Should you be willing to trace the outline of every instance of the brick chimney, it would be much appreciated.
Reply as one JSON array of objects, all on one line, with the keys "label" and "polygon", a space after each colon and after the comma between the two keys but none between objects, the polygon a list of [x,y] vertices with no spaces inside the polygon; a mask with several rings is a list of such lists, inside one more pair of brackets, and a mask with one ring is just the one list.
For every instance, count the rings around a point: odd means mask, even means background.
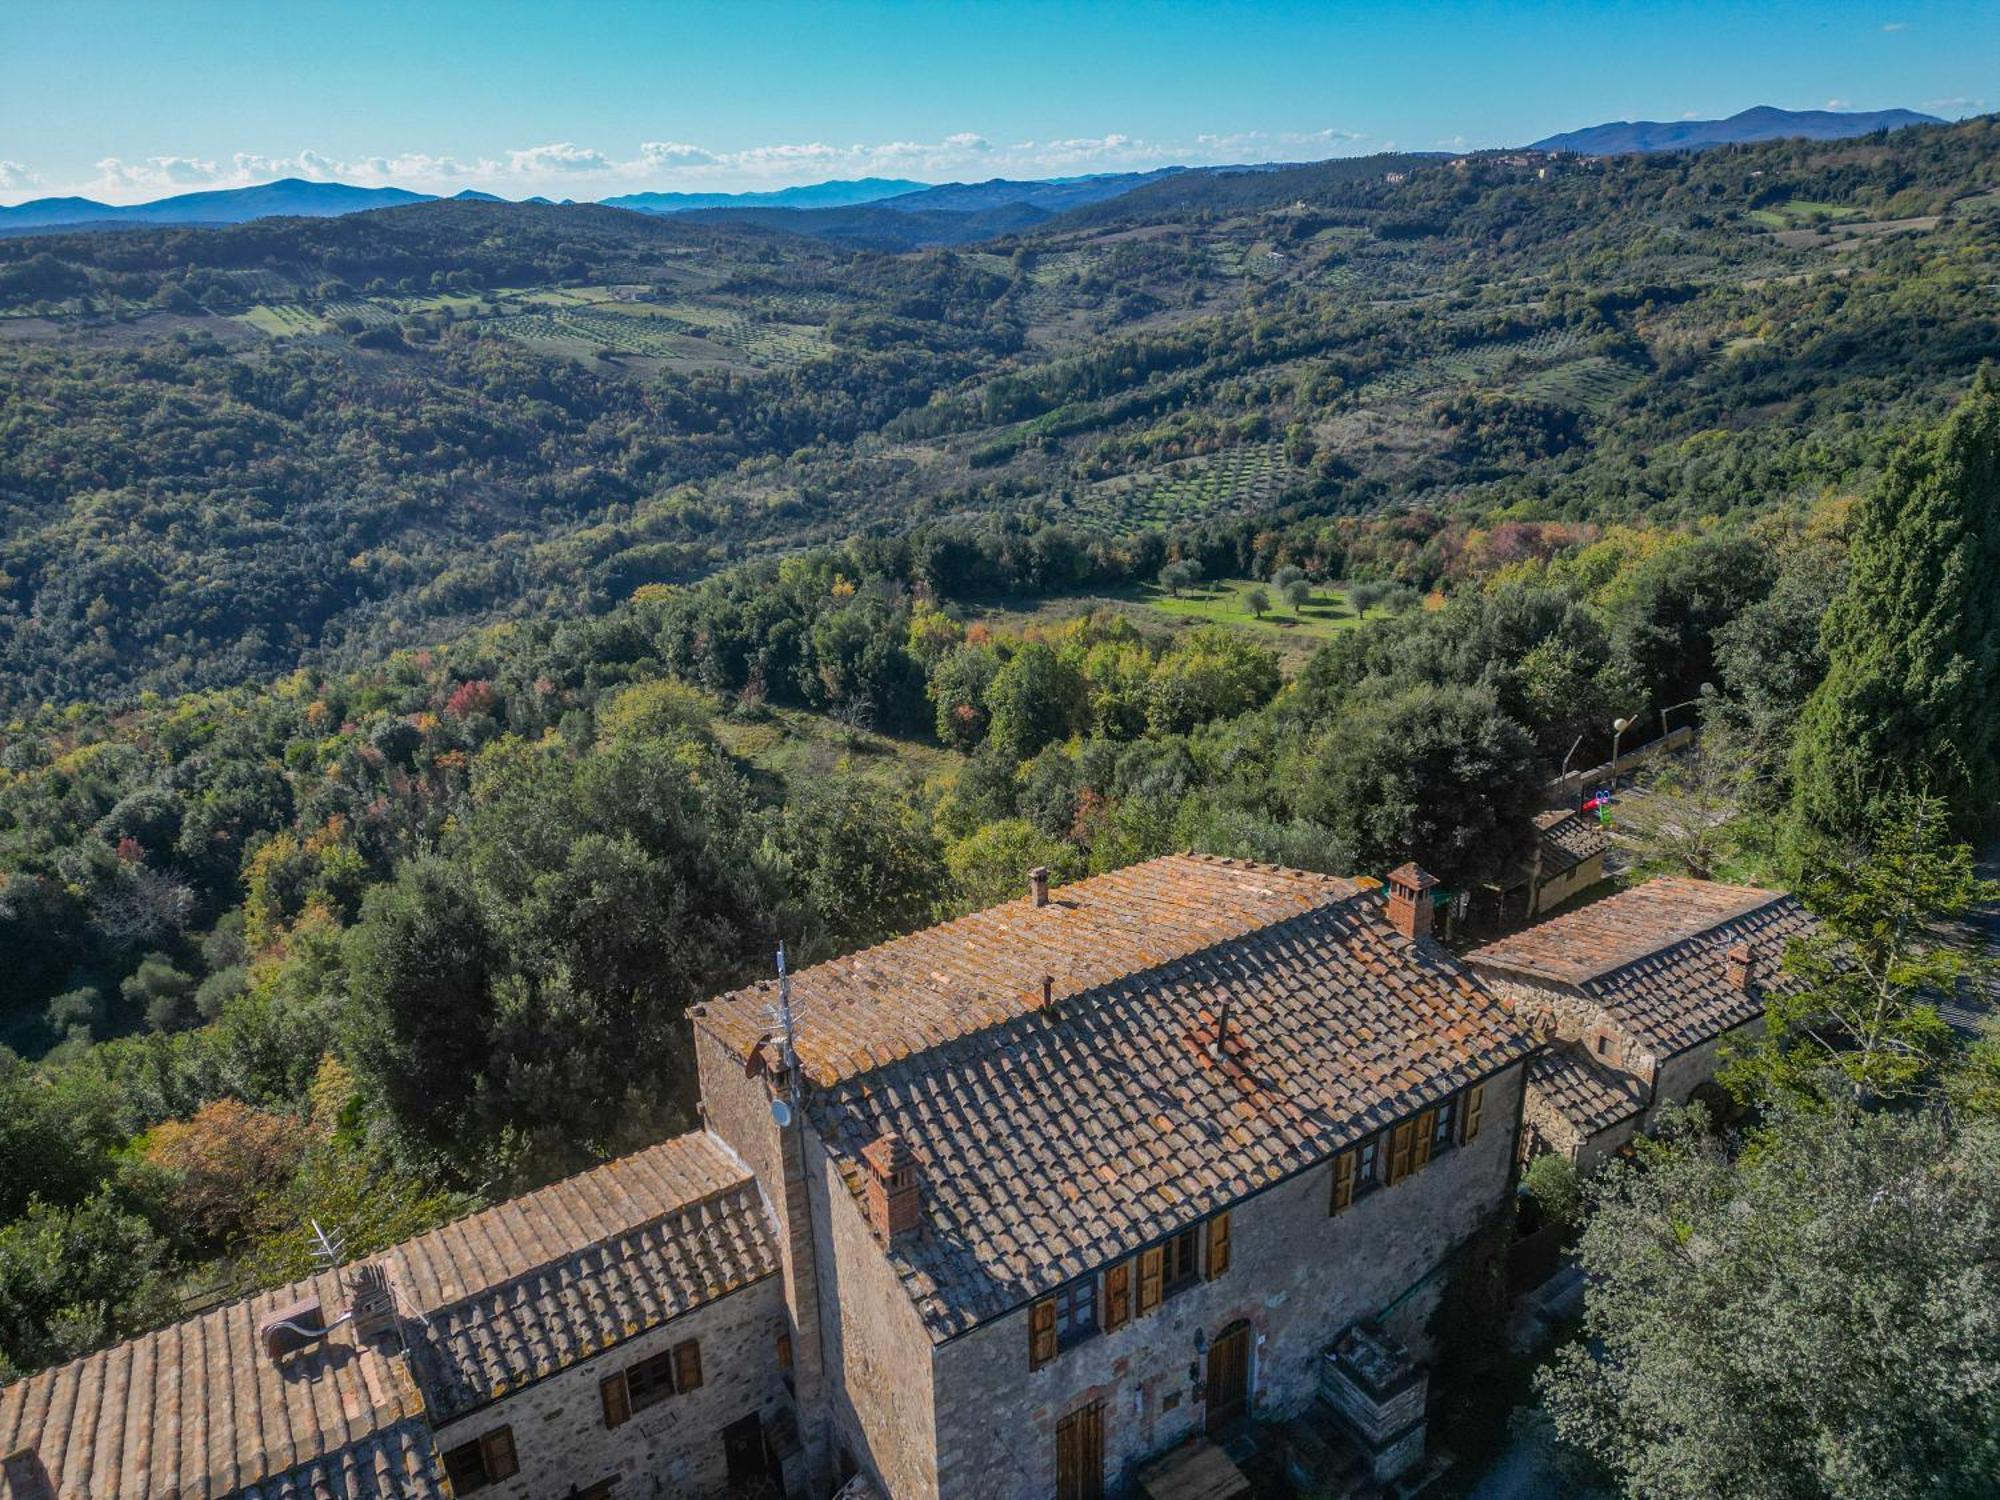
[{"label": "brick chimney", "polygon": [[1433,917],[1433,903],[1429,893],[1439,882],[1411,861],[1388,874],[1386,914],[1391,924],[1406,937],[1412,940],[1429,936]]},{"label": "brick chimney", "polygon": [[885,1244],[893,1247],[914,1236],[919,1226],[920,1196],[914,1156],[897,1131],[885,1131],[861,1151],[870,1174],[866,1187],[867,1212],[872,1227]]},{"label": "brick chimney", "polygon": [[1029,871],[1029,886],[1032,905],[1038,908],[1047,906],[1049,897],[1049,870],[1045,867],[1035,867]]},{"label": "brick chimney", "polygon": [[1729,946],[1725,956],[1726,981],[1731,988],[1748,993],[1751,989],[1754,969],[1754,955],[1751,946],[1744,942],[1738,942]]}]

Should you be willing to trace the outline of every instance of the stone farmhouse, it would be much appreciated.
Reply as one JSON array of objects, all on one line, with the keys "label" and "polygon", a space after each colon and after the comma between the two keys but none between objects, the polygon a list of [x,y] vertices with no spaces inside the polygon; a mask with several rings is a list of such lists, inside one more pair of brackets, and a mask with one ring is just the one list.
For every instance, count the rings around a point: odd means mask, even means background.
[{"label": "stone farmhouse", "polygon": [[1530,1032],[1548,1044],[1530,1066],[1522,1143],[1524,1157],[1557,1151],[1588,1172],[1647,1128],[1661,1107],[1704,1095],[1720,1107],[1713,1083],[1720,1045],[1760,1023],[1768,994],[1787,982],[1778,969],[1787,941],[1812,929],[1811,919],[1791,896],[1773,891],[1679,878],[1657,878],[1471,951],[1465,960]]},{"label": "stone farmhouse", "polygon": [[1426,1329],[1460,1249],[1512,1198],[1524,1117],[1557,1109],[1539,1028],[1603,1077],[1640,1078],[1662,1098],[1698,1072],[1702,1046],[1754,1013],[1730,966],[1745,945],[1759,969],[1798,917],[1785,897],[1685,882],[1644,887],[1459,961],[1430,937],[1432,880],[1408,865],[1381,884],[1186,854],[1051,889],[1038,871],[1023,898],[695,1007],[703,1127],[303,1283],[215,1310],[0,1389],[0,1500],[335,1500],[487,1494],[496,1500],[725,1495],[1092,1498],[1134,1490],[1161,1454],[1215,1451],[1184,1440],[1317,1412],[1349,1474],[1386,1481],[1422,1455]]}]

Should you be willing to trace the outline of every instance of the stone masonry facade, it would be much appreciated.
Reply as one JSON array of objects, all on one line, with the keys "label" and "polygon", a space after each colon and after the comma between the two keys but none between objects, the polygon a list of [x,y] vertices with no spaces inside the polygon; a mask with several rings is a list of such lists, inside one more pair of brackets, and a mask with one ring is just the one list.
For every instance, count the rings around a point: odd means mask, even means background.
[{"label": "stone masonry facade", "polygon": [[[519,1472],[479,1490],[497,1500],[555,1500],[611,1482],[617,1496],[720,1495],[729,1487],[723,1431],[753,1415],[764,1433],[797,1428],[776,1350],[790,1323],[780,1280],[771,1276],[540,1380],[515,1389],[493,1404],[435,1429],[441,1456],[507,1427]],[[614,1426],[608,1425],[601,1383],[609,1376],[693,1341],[699,1351],[701,1385],[666,1396]]]},{"label": "stone masonry facade", "polygon": [[934,1381],[950,1398],[939,1407],[937,1487],[913,1492],[926,1497],[1045,1496],[1055,1493],[1056,1424],[1079,1406],[1102,1401],[1107,1478],[1114,1481],[1146,1458],[1202,1431],[1206,1416],[1202,1347],[1234,1325],[1250,1328],[1249,1409],[1259,1421],[1292,1416],[1310,1401],[1318,1388],[1320,1360],[1342,1330],[1363,1318],[1378,1318],[1411,1349],[1428,1349],[1427,1328],[1452,1254],[1506,1203],[1522,1069],[1516,1065],[1486,1084],[1487,1130],[1399,1183],[1374,1189],[1339,1214],[1329,1214],[1332,1166],[1320,1165],[1230,1207],[1233,1250],[1228,1271],[1167,1298],[1156,1312],[1065,1351],[1040,1369],[1029,1370],[1026,1308],[940,1347]]}]

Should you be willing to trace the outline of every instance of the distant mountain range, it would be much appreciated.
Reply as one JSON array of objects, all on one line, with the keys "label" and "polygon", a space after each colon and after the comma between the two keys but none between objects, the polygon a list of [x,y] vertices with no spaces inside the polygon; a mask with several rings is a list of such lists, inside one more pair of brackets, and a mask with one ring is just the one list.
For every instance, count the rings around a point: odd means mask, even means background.
[{"label": "distant mountain range", "polygon": [[434,196],[396,188],[362,188],[334,182],[316,182],[290,178],[252,187],[187,193],[136,205],[111,205],[80,197],[44,198],[0,210],[0,231],[67,225],[208,225],[237,223],[259,218],[279,216],[331,217],[365,210],[428,201]]},{"label": "distant mountain range", "polygon": [[[936,185],[886,177],[830,181],[769,191],[733,193],[649,192],[603,199],[605,205],[654,215],[691,214],[787,229],[884,249],[957,243],[1030,228],[1041,220],[1176,178],[1267,170],[1269,165],[1216,168],[1165,167],[1151,171],[1027,181],[1005,179]],[[430,201],[436,196],[392,187],[372,188],[288,178],[252,187],[194,192],[134,205],[111,205],[80,197],[44,198],[0,209],[0,236],[62,228],[225,225],[278,216],[326,217]],[[1905,109],[1866,112],[1792,111],[1760,105],[1720,121],[1614,122],[1556,135],[1533,143],[1533,149],[1603,155],[1684,149],[1796,137],[1830,140],[1941,120]],[[501,202],[494,194],[467,189],[454,196],[461,201]]]},{"label": "distant mountain range", "polygon": [[607,205],[651,213],[676,213],[715,208],[820,208],[843,207],[897,197],[926,190],[931,185],[911,180],[869,178],[846,181],[831,181],[764,192],[721,193],[643,192],[602,199]]},{"label": "distant mountain range", "polygon": [[1793,138],[1835,140],[1914,125],[1942,124],[1937,117],[1904,109],[1858,112],[1818,110],[1794,111],[1760,105],[1721,120],[1705,120],[1613,122],[1551,136],[1533,143],[1531,149],[1572,152],[1584,155],[1614,155],[1692,149]]}]

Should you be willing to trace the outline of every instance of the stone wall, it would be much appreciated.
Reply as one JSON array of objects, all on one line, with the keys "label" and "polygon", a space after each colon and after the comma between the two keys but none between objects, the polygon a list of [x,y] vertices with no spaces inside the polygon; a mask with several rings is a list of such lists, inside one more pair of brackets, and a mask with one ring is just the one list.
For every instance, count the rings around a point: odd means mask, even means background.
[{"label": "stone wall", "polygon": [[1250,1411],[1260,1420],[1292,1414],[1317,1391],[1320,1354],[1357,1318],[1376,1316],[1421,1358],[1429,1349],[1425,1326],[1446,1279],[1433,1273],[1507,1199],[1512,1187],[1516,1128],[1524,1069],[1518,1064],[1487,1082],[1481,1134],[1393,1187],[1381,1187],[1330,1218],[1331,1164],[1320,1164],[1232,1208],[1232,1267],[1215,1281],[1200,1282],[1121,1330],[1089,1339],[1038,1370],[1029,1370],[1026,1307],[939,1346],[936,1356],[939,1497],[1046,1497],[1054,1492],[1055,1424],[1079,1406],[1102,1400],[1107,1480],[1116,1486],[1136,1463],[1201,1429],[1205,1368],[1195,1335],[1211,1338],[1239,1319],[1251,1327]]},{"label": "stone wall", "polygon": [[[1721,1047],[1726,1040],[1748,1041],[1762,1034],[1763,1019],[1759,1017],[1730,1031],[1662,1060],[1658,1070],[1657,1100],[1654,1108],[1672,1103],[1683,1103],[1703,1084],[1713,1080]],[[1649,1112],[1648,1125],[1653,1117]]]},{"label": "stone wall", "polygon": [[931,1338],[852,1191],[815,1136],[807,1134],[805,1148],[816,1242],[821,1246],[819,1304],[825,1311],[826,1388],[835,1439],[854,1463],[880,1481],[885,1493],[896,1498],[935,1496],[938,1491],[937,1405]]},{"label": "stone wall", "polygon": [[[768,1430],[791,1406],[776,1356],[777,1340],[788,1324],[780,1282],[774,1275],[697,1308],[540,1381],[522,1386],[489,1406],[435,1429],[441,1454],[505,1425],[510,1427],[520,1472],[478,1492],[495,1500],[553,1500],[613,1478],[621,1496],[646,1497],[656,1492],[691,1497],[722,1495],[728,1487],[723,1428],[755,1412]],[[698,1340],[704,1382],[695,1391],[670,1396],[615,1427],[607,1427],[599,1384],[605,1377],[690,1339]]]}]

